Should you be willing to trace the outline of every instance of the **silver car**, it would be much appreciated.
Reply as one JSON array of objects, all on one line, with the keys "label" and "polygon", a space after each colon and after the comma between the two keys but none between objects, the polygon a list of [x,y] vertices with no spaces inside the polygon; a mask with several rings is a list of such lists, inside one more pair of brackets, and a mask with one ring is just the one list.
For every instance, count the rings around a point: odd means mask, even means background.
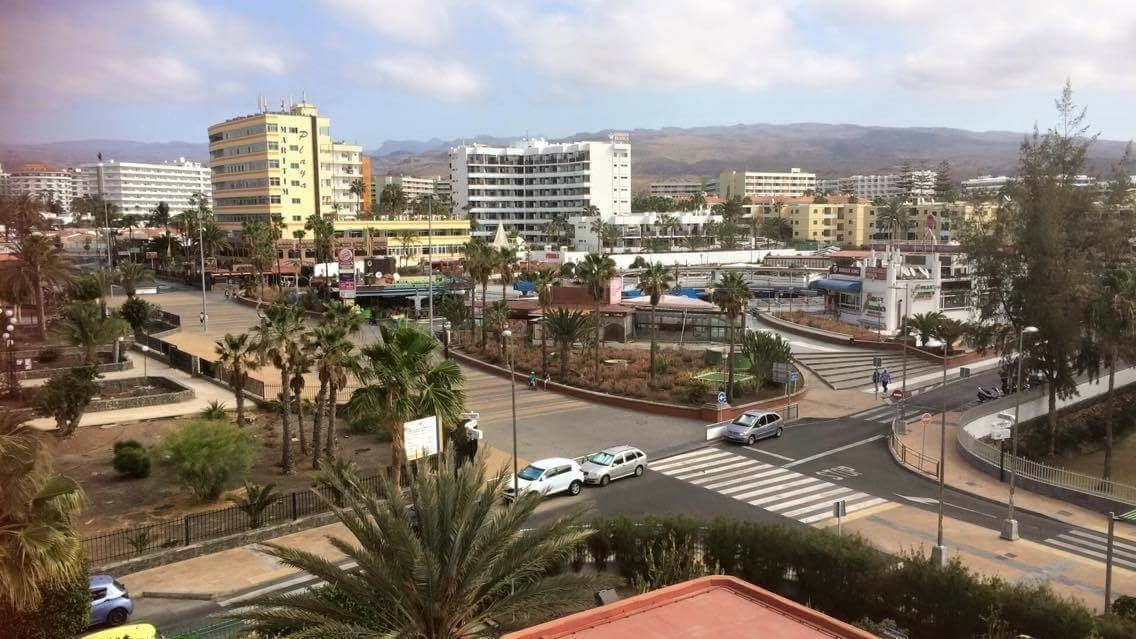
[{"label": "silver car", "polygon": [[783,423],[780,415],[776,412],[763,410],[746,411],[734,419],[727,427],[725,433],[725,438],[730,441],[752,445],[759,439],[770,437],[780,437],[783,433]]},{"label": "silver car", "polygon": [[621,445],[608,448],[586,457],[581,465],[585,483],[607,486],[611,480],[632,475],[638,477],[644,474],[647,464],[647,459],[645,453],[639,449],[626,445]]}]

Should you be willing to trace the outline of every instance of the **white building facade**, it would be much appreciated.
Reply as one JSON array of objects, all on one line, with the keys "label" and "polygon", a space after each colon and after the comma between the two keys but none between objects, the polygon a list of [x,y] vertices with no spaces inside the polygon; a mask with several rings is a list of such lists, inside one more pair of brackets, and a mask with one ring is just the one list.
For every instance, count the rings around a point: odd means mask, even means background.
[{"label": "white building facade", "polygon": [[900,194],[900,175],[882,174],[880,175],[855,175],[840,179],[838,189],[840,193],[852,195],[864,199],[873,199],[879,197],[887,198]]},{"label": "white building facade", "polygon": [[673,181],[651,183],[649,189],[650,196],[677,198],[688,197],[699,193],[708,194],[716,194],[718,190],[718,181],[713,179]]},{"label": "white building facade", "polygon": [[799,168],[792,168],[787,172],[726,171],[719,176],[719,193],[723,198],[738,197],[763,197],[782,196],[797,197],[816,192],[817,186],[817,178],[815,173],[804,172]]},{"label": "white building facade", "polygon": [[320,170],[322,206],[330,205],[337,219],[346,220],[357,220],[362,212],[362,194],[351,193],[352,186],[356,180],[362,180],[362,146],[338,141],[331,144],[326,155],[322,153]]},{"label": "white building facade", "polygon": [[436,196],[437,192],[436,184],[439,178],[406,176],[376,175],[374,181],[376,192],[381,192],[384,187],[390,185],[398,185],[409,203],[427,196]]},{"label": "white building facade", "polygon": [[100,168],[102,183],[102,193],[107,202],[118,207],[125,216],[148,216],[160,202],[165,202],[173,215],[190,208],[190,197],[196,193],[202,193],[212,203],[211,173],[209,167],[180,157],[177,161],[158,164],[109,161],[84,164],[77,167],[75,174],[77,196],[97,196],[100,191]]},{"label": "white building facade", "polygon": [[541,138],[524,139],[510,147],[494,147],[477,144],[455,147],[450,150],[452,210],[456,216],[468,212],[475,237],[491,238],[500,224],[506,233],[515,233],[529,244],[542,244],[550,241],[543,228],[557,216],[565,219],[582,213],[587,206],[596,206],[604,216],[631,213],[631,144],[628,134],[610,134],[608,141],[590,141],[551,143]]},{"label": "white building facade", "polygon": [[70,213],[72,200],[77,196],[74,170],[52,167],[42,163],[29,163],[18,168],[5,178],[5,187],[7,194],[14,196],[27,195],[34,197],[45,203],[54,201],[59,204],[65,213]]},{"label": "white building facade", "polygon": [[597,221],[614,228],[618,238],[610,248],[638,250],[645,248],[653,242],[665,243],[669,247],[683,247],[691,236],[699,238],[702,246],[709,246],[713,241],[706,228],[709,223],[721,223],[722,215],[712,214],[708,206],[698,211],[665,213],[645,212],[600,216],[573,215],[567,218],[574,234],[569,244],[572,251],[599,251],[603,248],[598,230]]}]

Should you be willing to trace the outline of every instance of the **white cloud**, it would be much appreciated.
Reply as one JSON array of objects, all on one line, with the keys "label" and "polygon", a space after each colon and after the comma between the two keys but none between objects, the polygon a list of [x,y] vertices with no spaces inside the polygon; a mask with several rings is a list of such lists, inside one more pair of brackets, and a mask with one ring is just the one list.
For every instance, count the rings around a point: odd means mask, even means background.
[{"label": "white cloud", "polygon": [[210,14],[190,0],[165,0],[145,5],[144,14],[153,24],[170,38],[185,44],[192,44],[193,54],[230,68],[240,68],[280,75],[286,72],[286,65],[283,58],[272,45],[272,41],[266,38],[262,27],[232,14],[224,12]]},{"label": "white cloud", "polygon": [[629,0],[614,3],[601,0],[585,0],[566,8],[557,9],[504,1],[493,6],[493,15],[520,44],[510,53],[523,63],[530,63],[555,76],[599,86],[626,88],[637,90],[712,87],[751,91],[782,85],[826,85],[853,81],[861,74],[858,60],[816,49],[808,37],[801,37],[792,21],[789,2],[748,3],[725,0]]},{"label": "white cloud", "polygon": [[450,0],[386,0],[378,4],[372,0],[324,0],[327,5],[341,13],[352,22],[363,24],[381,35],[416,44],[438,44],[450,32],[452,23]]},{"label": "white cloud", "polygon": [[476,96],[483,90],[483,81],[476,73],[460,63],[452,60],[435,60],[416,55],[381,58],[372,61],[368,66],[365,78],[383,86],[394,87],[448,101],[458,101]]},{"label": "white cloud", "polygon": [[956,0],[948,5],[930,0],[900,0],[886,3],[869,0],[846,0],[832,13],[835,19],[848,22],[855,28],[877,28],[887,33],[891,58],[878,53],[880,65],[901,86],[915,90],[939,90],[969,94],[990,94],[1010,90],[1057,90],[1067,77],[1077,87],[1107,87],[1136,90],[1136,77],[1129,63],[1136,55],[1136,3],[1104,0],[1084,0],[1076,3],[1045,0]]}]

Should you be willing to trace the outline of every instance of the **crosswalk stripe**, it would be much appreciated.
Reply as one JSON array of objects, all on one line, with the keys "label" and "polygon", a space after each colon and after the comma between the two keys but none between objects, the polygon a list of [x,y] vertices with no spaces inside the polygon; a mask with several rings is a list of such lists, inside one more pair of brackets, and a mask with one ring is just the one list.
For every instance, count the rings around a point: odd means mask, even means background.
[{"label": "crosswalk stripe", "polygon": [[[743,481],[758,478],[760,475],[753,473],[774,469],[772,466],[755,462],[753,465],[710,476],[689,480],[690,483],[710,489],[738,481]],[[712,484],[706,482],[714,482],[720,480],[725,480],[730,477],[730,480]]]},{"label": "crosswalk stripe", "polygon": [[692,477],[703,476],[710,474],[719,474],[723,472],[741,467],[754,465],[748,460],[743,460],[709,468],[699,467],[697,471],[691,472],[691,469],[685,469],[681,471],[681,474],[672,472],[671,476],[677,479],[684,480]]},{"label": "crosswalk stripe", "polygon": [[[851,513],[878,505],[887,503],[887,499],[877,498],[873,498],[868,500],[860,502],[854,505],[850,505],[846,507],[846,512]],[[832,518],[832,513],[829,511],[799,519],[803,523],[810,524]]]},{"label": "crosswalk stripe", "polygon": [[[816,504],[781,513],[785,516],[790,517],[794,517],[825,508],[832,509],[832,502],[827,502],[818,505]],[[856,492],[843,498],[847,502],[861,499],[870,496],[860,492]]]},{"label": "crosswalk stripe", "polygon": [[657,461],[652,464],[652,468],[665,467],[677,462],[709,456],[715,456],[722,455],[727,453],[718,449],[710,448],[701,449],[668,457]]},{"label": "crosswalk stripe", "polygon": [[[1107,536],[1102,534],[1092,534],[1081,530],[1071,529],[1067,533],[1085,538],[1100,543],[1103,547],[1107,547]],[[1114,549],[1121,548],[1136,552],[1136,546],[1114,539]]]},{"label": "crosswalk stripe", "polygon": [[685,459],[677,461],[670,461],[661,463],[657,463],[652,466],[657,470],[668,473],[683,472],[678,470],[679,469],[709,464],[718,463],[733,456],[725,452],[721,452],[694,458]]},{"label": "crosswalk stripe", "polygon": [[[1045,543],[1069,550],[1077,554],[1092,556],[1103,561],[1107,559],[1106,553],[1088,549],[1083,546],[1064,542],[1058,539],[1048,538]],[[1136,563],[1113,557],[1114,564],[1136,569]]]},{"label": "crosswalk stripe", "polygon": [[[1097,549],[1102,552],[1107,553],[1107,539],[1096,540],[1090,541],[1086,539],[1075,537],[1065,533],[1057,535],[1057,538],[1062,539],[1070,543],[1076,544]],[[1114,540],[1114,546],[1113,550],[1114,556],[1126,557],[1131,559],[1136,560],[1136,553],[1117,547],[1118,545]],[[1076,531],[1070,531],[1071,533]]]},{"label": "crosswalk stripe", "polygon": [[[817,485],[747,502],[753,505],[757,505],[775,511],[822,498],[851,491],[851,489],[844,487],[836,487],[826,482],[821,482]],[[806,496],[785,502],[784,500],[803,494]],[[814,492],[819,490],[827,492]]]},{"label": "crosswalk stripe", "polygon": [[777,485],[778,483],[790,478],[799,477],[799,475],[785,469],[778,469],[762,474],[764,477],[757,481],[753,481],[717,491],[722,494],[728,495],[748,489],[768,485]]},{"label": "crosswalk stripe", "polygon": [[776,484],[753,490],[732,495],[732,498],[745,501],[750,498],[776,491],[803,485],[810,484],[820,483],[820,480],[807,477],[791,481],[780,484]]}]

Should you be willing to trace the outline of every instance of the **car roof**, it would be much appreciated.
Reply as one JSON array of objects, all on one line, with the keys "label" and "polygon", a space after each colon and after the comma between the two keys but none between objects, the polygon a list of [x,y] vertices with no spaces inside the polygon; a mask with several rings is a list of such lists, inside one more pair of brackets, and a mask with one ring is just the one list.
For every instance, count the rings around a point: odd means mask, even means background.
[{"label": "car roof", "polygon": [[546,468],[553,465],[568,464],[575,463],[574,460],[566,458],[557,458],[548,458],[530,462],[530,465],[542,468]]},{"label": "car roof", "polygon": [[601,453],[617,454],[629,451],[634,451],[638,452],[638,449],[629,445],[618,445],[614,446],[608,447],[599,452],[603,452]]},{"label": "car roof", "polygon": [[775,411],[769,410],[752,410],[744,412],[743,415],[748,415],[758,417],[772,414],[775,415],[779,414]]},{"label": "car roof", "polygon": [[99,575],[91,575],[89,578],[89,586],[91,587],[111,585],[115,579],[112,576],[104,574]]}]

